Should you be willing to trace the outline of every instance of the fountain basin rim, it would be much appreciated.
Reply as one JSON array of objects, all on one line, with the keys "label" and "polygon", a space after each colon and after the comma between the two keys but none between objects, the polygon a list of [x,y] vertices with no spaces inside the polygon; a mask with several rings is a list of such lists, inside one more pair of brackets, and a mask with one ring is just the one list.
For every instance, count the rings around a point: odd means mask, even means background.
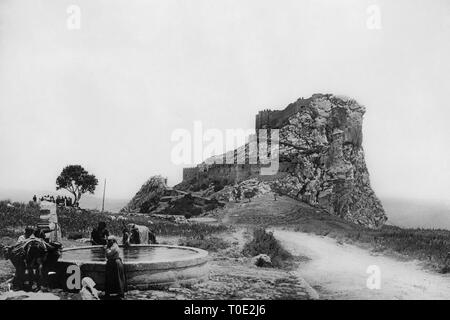
[{"label": "fountain basin rim", "polygon": [[[207,262],[209,253],[205,250],[192,247],[172,245],[148,244],[141,244],[137,245],[130,245],[133,247],[158,247],[180,249],[188,250],[194,252],[194,254],[189,256],[170,260],[152,260],[130,261],[125,261],[123,262],[127,269],[133,268],[139,269],[142,267],[152,267],[152,269],[169,269],[175,266],[179,268],[182,267],[187,267],[202,264]],[[106,265],[106,261],[77,260],[65,259],[59,259],[57,262],[65,264],[73,264],[93,267]],[[102,248],[105,246],[99,245],[95,245],[89,246],[72,247],[61,250],[64,252],[90,249],[95,248]],[[121,244],[120,247],[124,247]]]}]

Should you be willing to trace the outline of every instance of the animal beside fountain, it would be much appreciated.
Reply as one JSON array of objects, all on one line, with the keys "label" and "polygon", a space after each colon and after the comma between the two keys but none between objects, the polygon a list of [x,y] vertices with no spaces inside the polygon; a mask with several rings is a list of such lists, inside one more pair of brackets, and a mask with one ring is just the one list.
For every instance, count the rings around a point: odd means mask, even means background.
[{"label": "animal beside fountain", "polygon": [[133,244],[157,244],[156,237],[149,229],[148,227],[134,224],[128,224],[123,231],[122,243],[126,246]]},{"label": "animal beside fountain", "polygon": [[52,281],[51,276],[57,260],[59,257],[62,246],[60,242],[61,232],[56,211],[56,204],[46,201],[39,202],[40,210],[39,222],[34,226],[29,226],[25,229],[25,233],[20,237],[15,245],[3,248],[5,258],[9,259],[15,268],[15,275],[12,282],[13,288],[18,289],[37,290],[50,285]]},{"label": "animal beside fountain", "polygon": [[15,275],[12,282],[14,288],[20,290],[24,289],[32,291],[34,283],[36,286],[36,291],[49,285],[51,281],[50,276],[49,276],[54,269],[61,252],[61,244],[57,243],[49,243],[42,239],[34,237],[32,234],[30,237],[17,243],[16,245],[4,248],[4,258],[9,259],[15,268]]}]

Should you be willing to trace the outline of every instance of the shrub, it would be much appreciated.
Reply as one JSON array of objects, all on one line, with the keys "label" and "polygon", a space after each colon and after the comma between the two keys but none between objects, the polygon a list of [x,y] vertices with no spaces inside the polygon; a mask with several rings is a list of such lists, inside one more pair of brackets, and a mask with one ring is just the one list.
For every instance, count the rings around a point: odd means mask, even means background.
[{"label": "shrub", "polygon": [[257,192],[257,191],[256,187],[255,189],[247,190],[244,191],[244,197],[250,201],[251,198],[255,196],[256,196]]},{"label": "shrub", "polygon": [[83,234],[80,232],[72,232],[68,234],[67,238],[71,240],[76,240],[81,239],[83,238]]},{"label": "shrub", "polygon": [[450,271],[450,267],[449,265],[445,265],[441,268],[440,272],[444,274],[449,273]]},{"label": "shrub", "polygon": [[214,192],[217,192],[221,190],[227,185],[231,184],[231,182],[226,178],[216,178],[218,179],[214,179],[212,182],[214,186]]},{"label": "shrub", "polygon": [[218,203],[209,203],[204,207],[204,211],[206,212],[211,211],[215,209],[219,206]]},{"label": "shrub", "polygon": [[259,267],[271,267],[272,265],[271,259],[268,255],[264,254],[260,254],[260,255],[254,257],[254,264]]},{"label": "shrub", "polygon": [[281,267],[285,266],[286,261],[292,258],[292,255],[282,247],[277,239],[273,235],[273,233],[267,231],[263,228],[258,228],[254,230],[253,239],[244,246],[242,253],[247,256],[253,257],[260,254],[264,254],[268,255],[271,259],[273,266],[277,267]]},{"label": "shrub", "polygon": [[22,228],[27,225],[36,225],[39,220],[40,213],[38,205],[32,202],[28,204],[21,203],[17,203],[17,202],[13,204],[9,201],[0,201],[0,235],[7,236],[15,236],[18,231],[12,231],[12,229],[17,228]]}]

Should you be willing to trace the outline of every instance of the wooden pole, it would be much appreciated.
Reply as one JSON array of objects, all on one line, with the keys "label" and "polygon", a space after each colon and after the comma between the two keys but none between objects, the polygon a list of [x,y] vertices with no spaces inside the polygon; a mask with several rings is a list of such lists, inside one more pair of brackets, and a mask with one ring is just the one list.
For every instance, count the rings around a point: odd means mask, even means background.
[{"label": "wooden pole", "polygon": [[105,178],[104,183],[103,195],[102,206],[102,212],[104,212],[105,195],[106,185],[106,180]]}]

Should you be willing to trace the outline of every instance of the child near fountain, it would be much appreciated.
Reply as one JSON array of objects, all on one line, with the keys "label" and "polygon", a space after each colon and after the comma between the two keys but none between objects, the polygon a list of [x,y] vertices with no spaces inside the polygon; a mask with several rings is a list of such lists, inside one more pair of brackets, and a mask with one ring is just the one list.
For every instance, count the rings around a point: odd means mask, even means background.
[{"label": "child near fountain", "polygon": [[82,288],[80,292],[80,296],[82,300],[99,300],[99,297],[97,289],[95,289],[96,284],[91,277],[84,277],[81,282],[82,286]]}]

